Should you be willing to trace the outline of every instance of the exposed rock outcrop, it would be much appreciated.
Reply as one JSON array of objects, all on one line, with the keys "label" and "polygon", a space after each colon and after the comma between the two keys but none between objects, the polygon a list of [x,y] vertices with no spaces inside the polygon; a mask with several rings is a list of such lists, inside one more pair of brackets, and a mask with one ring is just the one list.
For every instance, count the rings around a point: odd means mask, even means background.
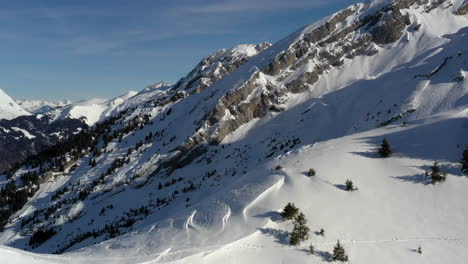
[{"label": "exposed rock outcrop", "polygon": [[239,45],[229,50],[225,49],[220,50],[202,59],[196,67],[185,77],[178,81],[178,82],[174,87],[174,89],[185,90],[190,93],[199,93],[216,82],[235,70],[251,58],[271,46],[271,44],[267,42],[263,42],[257,45]]},{"label": "exposed rock outcrop", "polygon": [[468,2],[465,2],[463,5],[458,8],[455,12],[456,15],[464,15],[468,13]]}]

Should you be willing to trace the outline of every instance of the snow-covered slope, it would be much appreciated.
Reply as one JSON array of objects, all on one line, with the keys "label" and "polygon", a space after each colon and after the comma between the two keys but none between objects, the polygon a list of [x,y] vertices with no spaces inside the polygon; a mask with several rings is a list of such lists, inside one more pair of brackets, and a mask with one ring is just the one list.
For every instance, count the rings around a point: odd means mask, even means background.
[{"label": "snow-covered slope", "polygon": [[115,113],[115,111],[119,106],[137,93],[138,92],[130,91],[115,98],[109,100],[105,99],[94,99],[86,100],[61,107],[56,108],[45,113],[46,115],[50,116],[53,120],[68,118],[79,119],[83,120],[90,126],[94,125],[97,122],[101,121]]},{"label": "snow-covered slope", "polygon": [[41,114],[51,110],[58,107],[63,107],[72,104],[72,101],[69,100],[57,101],[35,100],[16,100],[16,103],[28,112],[36,114]]},{"label": "snow-covered slope", "polygon": [[[468,140],[468,87],[465,78],[468,67],[468,17],[459,14],[467,3],[463,1],[427,1],[401,0],[391,4],[387,1],[358,4],[295,32],[237,67],[234,71],[199,91],[185,89],[178,85],[143,90],[119,106],[120,113],[89,132],[93,141],[84,140],[79,149],[52,159],[63,165],[63,170],[55,169],[59,165],[41,161],[51,157],[40,157],[7,176],[0,176],[0,184],[6,188],[8,181],[30,196],[29,200],[20,206],[17,210],[4,211],[11,214],[0,237],[0,244],[41,253],[64,253],[54,259],[51,255],[36,256],[40,261],[74,263],[317,263],[330,261],[333,245],[340,239],[353,263],[464,263],[467,257],[468,210],[464,202],[467,198],[468,178],[461,173],[459,162]],[[311,230],[309,238],[298,246],[289,246],[290,221],[282,221],[278,213],[288,202],[294,202],[306,216]],[[447,182],[431,185],[423,174],[434,161],[439,161],[443,170],[448,172]],[[395,153],[389,158],[379,158],[376,149],[384,137],[388,139]],[[31,178],[42,183],[39,187],[28,183],[25,173],[39,172],[39,167],[49,172]],[[343,189],[346,179],[351,179],[358,190],[349,193]],[[306,252],[310,243],[316,247],[316,255]],[[313,167],[318,174],[312,178],[305,175]],[[322,227],[326,236],[316,234]],[[421,245],[423,254],[416,253]]]},{"label": "snow-covered slope", "polygon": [[17,103],[2,90],[0,88],[0,119],[9,119],[7,120],[13,119],[19,116],[28,115],[30,115],[30,113],[17,104]]}]

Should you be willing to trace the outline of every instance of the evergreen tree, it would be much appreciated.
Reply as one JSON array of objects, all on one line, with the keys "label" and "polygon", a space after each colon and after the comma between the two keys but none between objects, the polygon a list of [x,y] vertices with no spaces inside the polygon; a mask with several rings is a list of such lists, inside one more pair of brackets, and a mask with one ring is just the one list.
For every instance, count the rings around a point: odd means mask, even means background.
[{"label": "evergreen tree", "polygon": [[315,247],[311,244],[309,247],[309,253],[313,255],[315,254]]},{"label": "evergreen tree", "polygon": [[441,170],[440,166],[439,166],[437,161],[435,161],[433,165],[430,167],[430,171],[426,171],[426,177],[428,177],[431,179],[432,183],[433,184],[434,184],[438,182],[442,182],[446,180],[446,177],[447,173]]},{"label": "evergreen tree", "polygon": [[384,138],[380,148],[378,150],[378,154],[381,156],[379,157],[385,158],[390,157],[392,155],[392,151],[389,142]]},{"label": "evergreen tree", "polygon": [[333,254],[332,256],[334,261],[346,262],[348,261],[348,257],[343,246],[341,245],[339,241],[337,241],[337,243],[334,248],[333,250]]},{"label": "evergreen tree", "polygon": [[353,191],[357,189],[354,186],[352,181],[348,179],[345,183],[345,187],[346,191]]},{"label": "evergreen tree", "polygon": [[292,219],[298,215],[299,211],[299,209],[293,204],[295,203],[289,203],[284,207],[283,211],[279,214],[281,215],[283,219],[287,219],[288,220]]},{"label": "evergreen tree", "polygon": [[418,253],[421,254],[422,254],[422,249],[420,245],[419,246],[417,250]]},{"label": "evergreen tree", "polygon": [[464,174],[468,175],[468,146],[466,147],[465,148],[465,149],[463,153],[461,162],[462,166],[461,170]]},{"label": "evergreen tree", "polygon": [[323,237],[325,236],[325,232],[323,228],[321,228],[319,232],[319,235]]},{"label": "evergreen tree", "polygon": [[316,175],[316,171],[312,168],[310,168],[308,172],[308,176],[311,177]]},{"label": "evergreen tree", "polygon": [[294,219],[293,223],[294,227],[292,233],[291,232],[290,244],[293,245],[298,245],[303,241],[308,239],[308,234],[310,230],[308,226],[306,225],[307,221],[304,214],[301,211]]}]

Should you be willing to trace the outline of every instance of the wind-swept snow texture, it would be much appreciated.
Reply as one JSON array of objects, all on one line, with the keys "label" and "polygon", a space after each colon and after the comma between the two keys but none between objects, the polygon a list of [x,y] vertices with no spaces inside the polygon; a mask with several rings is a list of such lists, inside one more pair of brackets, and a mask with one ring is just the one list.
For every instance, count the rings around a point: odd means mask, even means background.
[{"label": "wind-swept snow texture", "polygon": [[[174,86],[144,90],[127,102],[129,109],[112,127],[112,132],[136,122],[136,129],[111,139],[101,155],[94,157],[90,152],[75,161],[75,171],[57,172],[42,185],[24,207],[13,215],[0,236],[0,242],[5,245],[38,253],[64,253],[58,256],[23,253],[16,263],[31,258],[48,263],[325,263],[330,261],[334,244],[340,240],[353,263],[465,263],[468,256],[468,191],[468,177],[461,174],[459,161],[468,142],[468,87],[465,78],[468,67],[468,18],[457,11],[465,5],[464,1],[419,1],[403,0],[391,5],[389,1],[358,4],[298,31],[246,61],[225,77],[198,91]],[[289,202],[294,202],[306,216],[311,231],[308,240],[295,247],[288,245],[292,223],[281,219],[279,212]],[[444,183],[430,184],[424,172],[437,160],[448,175]],[[33,232],[52,227],[57,233],[36,248],[27,244]],[[394,153],[390,158],[379,158],[376,150],[384,138],[388,139]],[[120,157],[128,161],[109,174],[105,174]],[[344,191],[346,179],[352,180],[357,190],[352,192]],[[0,248],[8,256],[15,256],[17,249]],[[12,176],[14,180],[29,169],[23,167]],[[306,177],[310,168],[316,169],[317,176]],[[307,252],[311,243],[317,251],[313,256]],[[77,199],[78,193],[88,192],[84,199]],[[96,167],[89,166],[91,158],[97,160]],[[6,184],[7,179],[2,176],[0,185]],[[317,234],[322,227],[326,236]],[[421,245],[422,254],[416,252]]]}]

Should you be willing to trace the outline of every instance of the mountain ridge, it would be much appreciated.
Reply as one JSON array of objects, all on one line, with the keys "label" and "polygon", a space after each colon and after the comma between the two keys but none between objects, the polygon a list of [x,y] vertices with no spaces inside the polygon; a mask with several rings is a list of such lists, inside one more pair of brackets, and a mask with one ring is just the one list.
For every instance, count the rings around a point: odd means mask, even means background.
[{"label": "mountain ridge", "polygon": [[[466,64],[467,18],[456,14],[464,5],[464,1],[411,1],[407,0],[354,5],[296,32],[252,57],[209,86],[189,85],[192,75],[173,86],[141,92],[121,106],[125,110],[105,123],[102,130],[92,132],[97,140],[76,159],[67,154],[63,155],[67,165],[63,170],[51,169],[51,177],[33,191],[31,200],[12,216],[0,238],[0,243],[41,253],[61,253],[77,262],[100,262],[89,256],[131,263],[146,262],[218,263],[232,259],[241,262],[283,262],[330,261],[329,248],[338,240],[342,240],[353,262],[372,263],[381,253],[384,263],[436,263],[440,260],[462,263],[466,239],[457,235],[466,231],[466,211],[463,206],[464,189],[468,186],[457,165],[466,142],[467,107]],[[278,212],[286,202],[296,202],[310,220],[313,231],[325,226],[327,234],[325,238],[312,234],[308,242],[319,247],[320,255],[305,255],[306,243],[296,248],[288,246],[289,222],[279,220]],[[424,177],[424,170],[436,159],[449,174],[447,183],[431,186]],[[385,136],[397,152],[393,158],[379,159],[374,150]],[[25,172],[38,170],[33,161],[1,181],[18,181]],[[31,240],[34,234],[54,230],[53,234],[40,244]],[[342,186],[350,176],[359,188],[354,192],[345,192]],[[420,258],[410,250],[421,243],[430,250]],[[306,178],[305,173],[311,166],[319,172],[315,178]],[[451,219],[450,227],[445,226],[437,216],[438,212]],[[439,197],[445,197],[449,203],[439,204]],[[50,200],[51,205],[40,203],[41,199]],[[459,256],[447,254],[455,249]],[[52,166],[45,161],[43,168]]]}]

